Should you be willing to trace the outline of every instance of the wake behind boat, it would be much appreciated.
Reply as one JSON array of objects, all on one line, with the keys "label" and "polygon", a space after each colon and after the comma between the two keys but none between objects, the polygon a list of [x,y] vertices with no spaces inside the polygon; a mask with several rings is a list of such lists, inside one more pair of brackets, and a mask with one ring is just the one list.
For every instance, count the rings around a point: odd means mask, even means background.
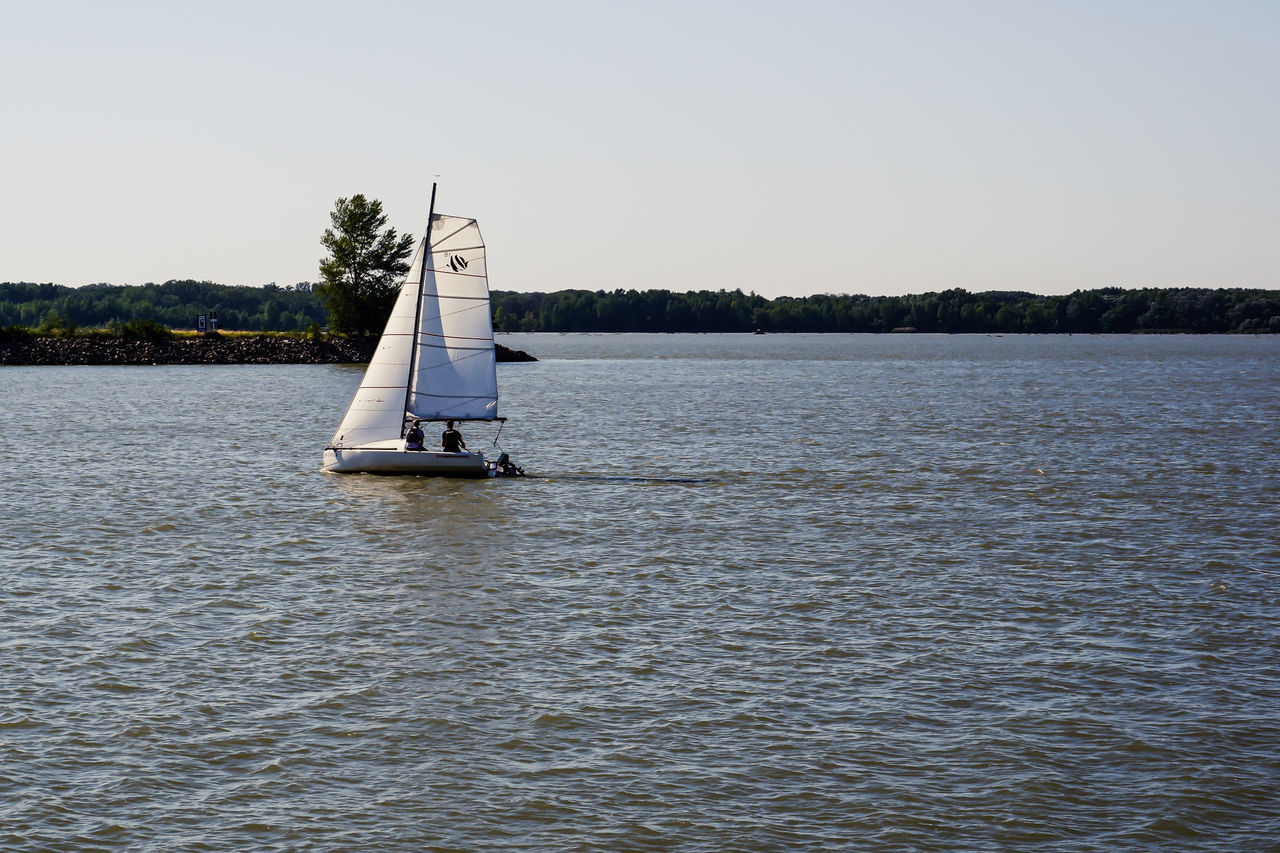
[{"label": "wake behind boat", "polygon": [[394,473],[477,478],[523,474],[503,452],[493,461],[480,452],[431,448],[415,449],[406,440],[413,422],[490,421],[505,422],[497,413],[496,363],[484,245],[476,220],[434,213],[436,187],[433,183],[428,226],[368,368],[341,423],[323,453],[323,471]]}]

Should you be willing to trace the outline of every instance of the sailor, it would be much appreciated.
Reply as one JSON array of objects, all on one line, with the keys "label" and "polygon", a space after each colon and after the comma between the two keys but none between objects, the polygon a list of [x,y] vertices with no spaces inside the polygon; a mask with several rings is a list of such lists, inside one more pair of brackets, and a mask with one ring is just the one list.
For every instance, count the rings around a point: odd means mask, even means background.
[{"label": "sailor", "polygon": [[415,420],[411,428],[406,435],[406,450],[423,450],[424,434],[420,426],[421,421]]},{"label": "sailor", "polygon": [[453,419],[446,422],[446,430],[442,433],[441,440],[441,444],[444,452],[453,453],[458,453],[467,447],[460,432],[455,429]]}]

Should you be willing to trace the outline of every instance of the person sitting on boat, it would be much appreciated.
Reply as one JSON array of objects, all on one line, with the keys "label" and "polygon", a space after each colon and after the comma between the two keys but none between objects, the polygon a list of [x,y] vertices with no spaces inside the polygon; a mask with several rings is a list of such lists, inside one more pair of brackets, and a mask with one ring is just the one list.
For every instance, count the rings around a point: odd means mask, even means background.
[{"label": "person sitting on boat", "polygon": [[453,453],[459,453],[466,448],[465,442],[460,432],[454,428],[454,421],[450,420],[446,422],[446,430],[442,433],[441,440],[441,444],[444,452]]},{"label": "person sitting on boat", "polygon": [[424,433],[420,426],[421,421],[415,420],[411,428],[406,435],[406,450],[422,450],[424,441]]}]

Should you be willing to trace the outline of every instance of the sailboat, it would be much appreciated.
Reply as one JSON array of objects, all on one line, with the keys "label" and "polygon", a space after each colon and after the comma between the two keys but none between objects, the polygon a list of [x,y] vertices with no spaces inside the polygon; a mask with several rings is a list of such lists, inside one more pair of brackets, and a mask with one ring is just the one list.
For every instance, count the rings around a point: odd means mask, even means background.
[{"label": "sailboat", "polygon": [[436,187],[433,183],[427,228],[368,368],[344,416],[323,453],[323,471],[393,473],[480,478],[520,472],[505,453],[490,461],[481,451],[433,449],[429,437],[421,449],[412,449],[405,440],[415,422],[482,421],[505,423],[498,415],[496,365],[484,244],[476,220],[435,213]]}]

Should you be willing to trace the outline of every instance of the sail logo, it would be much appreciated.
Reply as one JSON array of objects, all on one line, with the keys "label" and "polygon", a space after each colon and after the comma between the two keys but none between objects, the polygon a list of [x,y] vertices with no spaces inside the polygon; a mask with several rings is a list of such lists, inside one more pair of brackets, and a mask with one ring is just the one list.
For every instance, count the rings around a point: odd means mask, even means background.
[{"label": "sail logo", "polygon": [[450,256],[449,265],[454,272],[462,272],[466,270],[468,266],[468,261],[461,256],[456,254]]}]

